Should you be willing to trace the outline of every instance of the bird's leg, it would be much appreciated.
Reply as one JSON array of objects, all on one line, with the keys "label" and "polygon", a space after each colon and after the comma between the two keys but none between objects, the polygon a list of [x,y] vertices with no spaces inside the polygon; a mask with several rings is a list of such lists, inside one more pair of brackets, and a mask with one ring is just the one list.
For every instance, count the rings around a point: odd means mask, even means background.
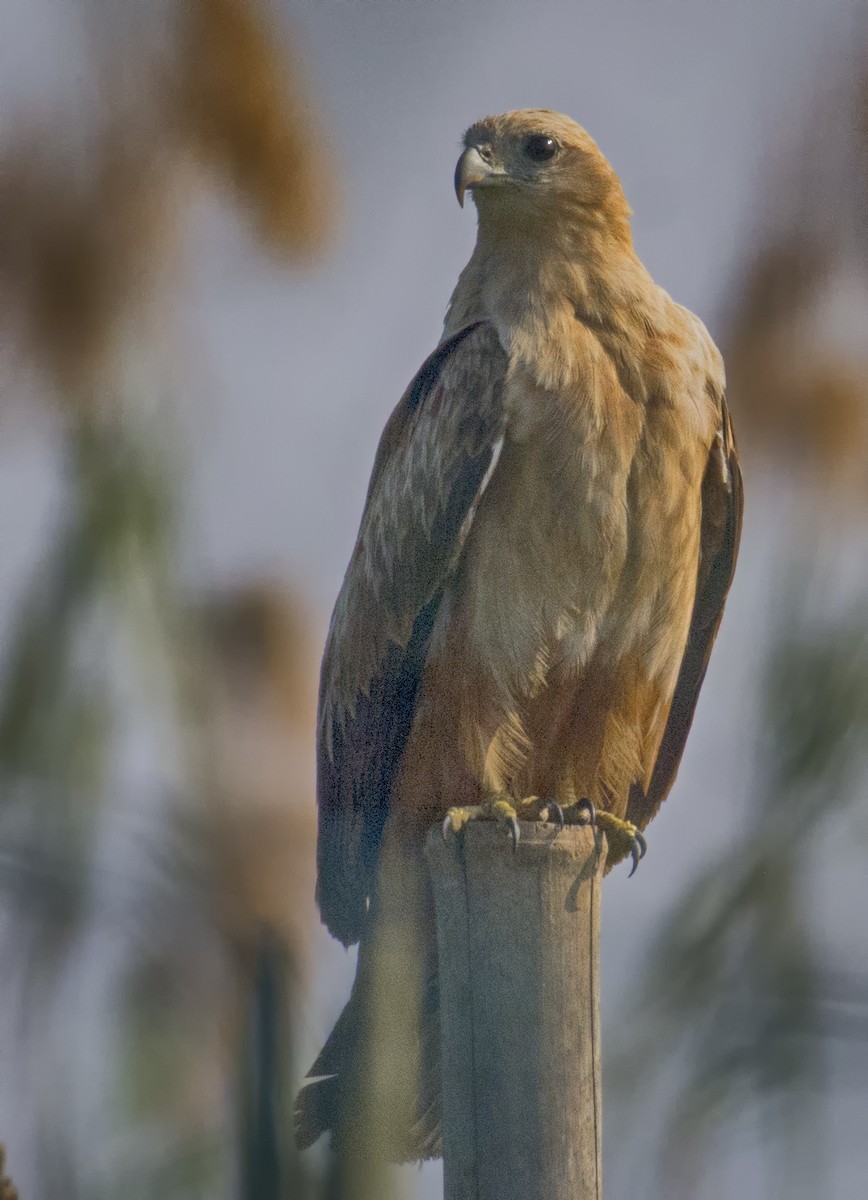
[{"label": "bird's leg", "polygon": [[509,826],[515,848],[520,838],[519,819],[554,823],[563,828],[565,822],[564,809],[553,799],[534,796],[517,799],[506,793],[492,792],[482,804],[474,806],[453,807],[447,813],[442,826],[444,838],[450,830],[457,833],[469,820],[490,820],[506,822]]},{"label": "bird's leg", "polygon": [[448,810],[443,822],[442,829],[444,839],[450,831],[457,832],[469,821],[482,819],[508,824],[515,849],[520,839],[519,818],[554,823],[563,828],[565,824],[592,825],[606,832],[608,844],[610,865],[629,855],[632,860],[631,877],[647,850],[647,844],[643,834],[635,825],[604,810],[598,810],[589,799],[574,800],[562,806],[552,798],[532,796],[517,800],[506,793],[493,792],[479,805],[454,807]]},{"label": "bird's leg", "polygon": [[517,801],[516,806],[521,819],[546,823],[553,823],[563,828],[565,820],[563,807],[551,797],[530,796]]},{"label": "bird's leg", "polygon": [[520,837],[516,807],[520,803],[506,793],[493,792],[479,805],[453,807],[449,809],[443,821],[442,830],[445,839],[450,830],[457,833],[468,821],[479,820],[489,820],[508,824],[515,850]]},{"label": "bird's leg", "polygon": [[632,823],[621,819],[604,810],[598,810],[589,799],[583,799],[566,809],[569,815],[570,823],[595,825],[606,833],[609,847],[609,866],[629,854],[633,864],[630,874],[631,877],[647,850],[647,843],[641,831]]},{"label": "bird's leg", "polygon": [[629,853],[633,864],[630,873],[630,877],[636,870],[639,863],[647,851],[647,842],[641,831],[632,823],[621,819],[605,811],[597,813],[596,824],[606,832],[609,845],[609,862],[617,861]]}]

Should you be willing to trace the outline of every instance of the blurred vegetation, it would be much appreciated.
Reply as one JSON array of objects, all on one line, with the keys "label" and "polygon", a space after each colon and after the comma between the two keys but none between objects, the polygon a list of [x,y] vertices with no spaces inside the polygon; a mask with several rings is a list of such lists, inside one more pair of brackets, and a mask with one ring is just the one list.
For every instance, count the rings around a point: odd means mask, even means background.
[{"label": "blurred vegetation", "polygon": [[[183,501],[184,453],[170,404],[156,397],[172,392],[155,352],[173,315],[172,296],[187,219],[203,186],[224,192],[265,252],[290,266],[319,254],[333,221],[334,180],[306,86],[273,11],[263,0],[192,0],[176,9],[148,0],[129,27],[121,8],[79,6],[89,60],[81,66],[87,120],[70,138],[61,112],[16,130],[0,148],[0,304],[3,336],[38,383],[23,399],[5,392],[2,416],[12,437],[26,422],[50,428],[60,447],[61,497],[52,531],[4,641],[0,669],[0,945],[7,1012],[14,1010],[15,1050],[3,1067],[19,1080],[23,1119],[32,1126],[31,1196],[203,1196],[310,1197],[321,1185],[300,1163],[292,1138],[294,999],[308,972],[313,911],[313,732],[316,674],[311,616],[285,588],[267,583],[198,598],[182,580],[178,529]],[[87,1072],[78,1071],[77,1055],[93,1024],[84,1014],[95,1000],[106,1009]],[[384,1196],[376,1174],[367,1189],[324,1181],[330,1197]],[[130,737],[146,746],[144,780],[129,770]],[[97,1097],[74,1092],[90,1076]],[[4,1177],[3,1200],[16,1194]]]},{"label": "blurred vegetation", "polygon": [[0,1143],[0,1200],[18,1200],[18,1193],[12,1182],[5,1174],[5,1148]]},{"label": "blurred vegetation", "polygon": [[768,1195],[806,1198],[828,1191],[833,1174],[827,1134],[833,1106],[852,1085],[864,1108],[868,1057],[868,965],[853,958],[848,927],[828,920],[828,900],[861,875],[856,864],[866,848],[863,803],[868,772],[868,580],[863,533],[868,461],[868,46],[864,38],[853,47],[850,68],[803,127],[803,142],[767,183],[765,206],[775,224],[761,231],[730,299],[732,316],[726,352],[729,390],[747,478],[746,556],[750,556],[755,500],[775,510],[773,546],[764,545],[765,587],[752,615],[756,633],[742,652],[755,656],[753,675],[759,693],[753,737],[744,747],[744,794],[730,796],[732,835],[728,845],[702,866],[659,924],[635,988],[637,1007],[620,1015],[621,1038],[608,1095],[647,1127],[649,1112],[660,1113],[657,1168],[642,1163],[643,1194],[650,1194],[649,1178],[665,1197],[708,1195],[709,1165],[737,1130],[752,1122]]},{"label": "blurred vegetation", "polygon": [[[858,824],[868,757],[868,595],[858,596],[843,614],[818,613],[815,567],[824,553],[815,544],[811,563],[779,580],[770,601],[775,629],[759,667],[759,725],[744,754],[751,765],[744,798],[732,797],[732,839],[725,849],[703,866],[666,915],[646,951],[646,963],[636,987],[642,1010],[626,1018],[633,1033],[621,1041],[612,1084],[639,1105],[648,1104],[647,1088],[658,1088],[669,1115],[662,1132],[662,1195],[696,1195],[712,1147],[720,1148],[723,1132],[752,1115],[763,1129],[763,1150],[773,1195],[810,1196],[828,1179],[830,1165],[824,1151],[825,1102],[831,1089],[829,1045],[868,1038],[868,970],[846,959],[847,929],[833,940],[817,909],[829,886],[826,873],[847,871],[847,841],[864,840]],[[666,1064],[681,1063],[676,1094],[666,1099],[666,1079],[661,1077],[660,1046],[666,1046]]]}]

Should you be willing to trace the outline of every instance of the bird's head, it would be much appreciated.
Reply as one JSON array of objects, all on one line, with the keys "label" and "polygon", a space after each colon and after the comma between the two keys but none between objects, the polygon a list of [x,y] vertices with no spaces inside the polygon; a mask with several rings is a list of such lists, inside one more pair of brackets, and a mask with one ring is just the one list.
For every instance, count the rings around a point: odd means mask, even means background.
[{"label": "bird's head", "polygon": [[464,150],[456,166],[454,183],[457,197],[462,207],[466,191],[472,191],[482,226],[487,220],[510,219],[526,222],[539,218],[550,219],[557,214],[570,214],[574,221],[610,228],[612,232],[629,238],[629,209],[617,176],[589,134],[565,115],[542,109],[527,109],[485,118],[470,127],[464,137]]}]

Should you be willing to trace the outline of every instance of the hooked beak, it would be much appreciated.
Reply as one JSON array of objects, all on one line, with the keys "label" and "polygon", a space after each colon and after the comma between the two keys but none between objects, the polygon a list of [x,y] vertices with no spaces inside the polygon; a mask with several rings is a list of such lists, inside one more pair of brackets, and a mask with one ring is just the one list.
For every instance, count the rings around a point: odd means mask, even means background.
[{"label": "hooked beak", "polygon": [[502,177],[505,173],[494,168],[484,159],[476,147],[471,146],[464,151],[460,157],[456,166],[454,178],[455,191],[459,204],[463,209],[465,194],[467,190],[484,184]]}]

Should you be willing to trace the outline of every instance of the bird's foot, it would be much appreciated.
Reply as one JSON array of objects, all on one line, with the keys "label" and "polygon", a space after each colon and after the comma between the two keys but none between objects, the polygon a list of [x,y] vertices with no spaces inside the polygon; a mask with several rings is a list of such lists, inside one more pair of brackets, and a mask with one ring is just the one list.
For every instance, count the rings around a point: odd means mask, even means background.
[{"label": "bird's foot", "polygon": [[517,799],[507,794],[493,793],[487,801],[480,805],[455,807],[448,811],[442,825],[444,839],[449,831],[458,832],[469,820],[491,820],[508,824],[515,849],[520,839],[519,819],[555,824],[562,829],[566,822],[564,809],[553,799],[534,796]]},{"label": "bird's foot", "polygon": [[505,794],[494,794],[480,805],[454,807],[448,810],[442,825],[444,840],[450,831],[458,833],[468,821],[484,820],[500,822],[508,826],[515,850],[520,839],[519,818],[553,823],[562,828],[567,824],[595,826],[606,832],[608,844],[610,864],[630,855],[632,862],[631,877],[647,850],[647,843],[641,831],[632,823],[621,819],[606,811],[599,811],[589,799],[583,799],[563,807],[552,798],[529,797],[518,800]]},{"label": "bird's foot", "polygon": [[445,840],[450,830],[457,833],[469,821],[489,820],[506,824],[509,829],[513,844],[513,849],[516,849],[520,836],[517,813],[515,803],[510,797],[503,795],[496,795],[480,805],[454,807],[448,810],[442,825],[442,832]]},{"label": "bird's foot", "polygon": [[520,819],[531,822],[552,823],[563,829],[566,822],[564,808],[551,797],[530,796],[514,801],[517,813]]},{"label": "bird's foot", "polygon": [[606,832],[609,849],[609,866],[630,854],[632,865],[630,876],[634,874],[639,863],[647,851],[647,842],[641,831],[632,823],[621,819],[606,811],[596,811],[589,801],[580,801],[578,807],[586,805],[586,812],[590,809],[592,816],[590,822],[586,821],[579,823],[591,823]]}]

